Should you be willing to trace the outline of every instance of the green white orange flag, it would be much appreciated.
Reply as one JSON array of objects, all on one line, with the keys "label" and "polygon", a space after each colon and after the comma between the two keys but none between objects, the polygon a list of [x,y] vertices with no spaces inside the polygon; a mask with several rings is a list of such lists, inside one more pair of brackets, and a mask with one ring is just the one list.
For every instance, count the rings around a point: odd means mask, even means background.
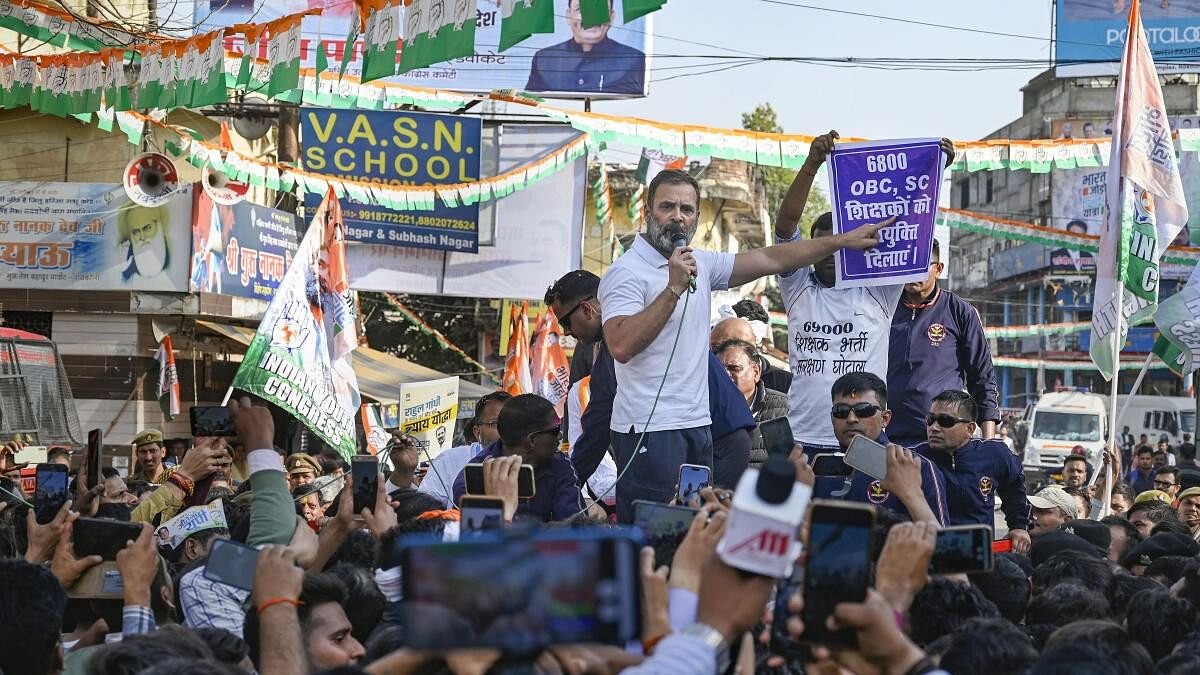
[{"label": "green white orange flag", "polygon": [[460,0],[449,2],[442,0],[409,0],[404,14],[403,45],[399,72],[406,72],[453,59],[473,55],[476,24],[476,3]]},{"label": "green white orange flag", "polygon": [[553,0],[501,0],[501,32],[499,40],[499,50],[502,52],[535,34],[554,32],[553,20],[554,16]]},{"label": "green white orange flag", "polygon": [[560,418],[563,416],[563,409],[570,383],[569,378],[569,363],[561,342],[562,337],[558,321],[552,308],[547,307],[540,317],[535,329],[530,361],[530,373],[533,392],[553,403]]},{"label": "green white orange flag", "polygon": [[1129,27],[1117,85],[1112,147],[1107,179],[1107,209],[1097,257],[1097,273],[1093,309],[1090,354],[1099,371],[1108,380],[1114,375],[1119,345],[1123,344],[1130,325],[1150,317],[1158,306],[1160,256],[1188,220],[1188,212],[1161,88],[1141,21],[1138,0],[1132,0],[1129,15]]},{"label": "green white orange flag", "polygon": [[1193,269],[1187,284],[1178,292],[1162,302],[1153,318],[1160,333],[1153,350],[1176,375],[1186,376],[1200,366],[1200,265]]},{"label": "green white orange flag", "polygon": [[365,17],[362,21],[364,40],[363,66],[361,82],[365,82],[394,75],[396,70],[396,59],[399,37],[401,0],[355,0],[358,7],[359,17]]},{"label": "green white orange flag", "polygon": [[532,392],[528,327],[528,302],[524,301],[519,311],[514,302],[510,314],[511,328],[506,362],[502,380],[502,389],[514,396]]},{"label": "green white orange flag", "polygon": [[164,415],[169,420],[174,419],[181,412],[181,404],[180,385],[170,335],[165,335],[159,344],[155,357],[155,370],[153,374],[156,380],[156,396]]},{"label": "green white orange flag", "polygon": [[355,332],[357,304],[349,287],[345,261],[344,227],[339,203],[331,188],[316,212],[234,378],[232,387],[256,395],[286,410],[348,460],[356,451],[355,415],[359,412],[360,398],[351,358],[357,342]]}]

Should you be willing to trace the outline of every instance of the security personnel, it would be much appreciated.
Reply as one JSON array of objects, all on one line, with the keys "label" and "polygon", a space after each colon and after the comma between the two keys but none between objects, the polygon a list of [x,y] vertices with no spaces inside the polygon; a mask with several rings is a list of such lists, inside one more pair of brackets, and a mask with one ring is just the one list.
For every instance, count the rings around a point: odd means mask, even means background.
[{"label": "security personnel", "polygon": [[[927,458],[917,455],[916,459],[920,464],[920,485],[899,485],[891,472],[883,482],[856,469],[851,474],[849,487],[844,496],[847,500],[870,504],[916,520],[935,519],[942,526],[948,525],[946,490],[942,472]],[[832,425],[842,451],[846,451],[857,436],[862,435],[885,446],[889,444],[886,429],[892,417],[887,401],[888,397],[886,384],[876,375],[866,372],[854,372],[839,377],[832,386],[831,395],[832,400],[831,415]]]},{"label": "security personnel", "polygon": [[889,343],[888,386],[895,404],[889,435],[895,443],[911,447],[926,440],[925,416],[935,395],[949,389],[969,392],[976,404],[977,416],[971,420],[978,423],[983,439],[994,437],[999,419],[998,396],[990,350],[978,312],[968,303],[950,292],[938,288],[937,279],[943,268],[938,242],[934,239],[929,274],[925,280],[904,285],[903,293],[892,318]]},{"label": "security personnel", "polygon": [[1027,554],[1030,544],[1028,529],[1030,505],[1026,496],[1024,477],[1020,460],[1001,441],[972,439],[976,426],[976,404],[969,394],[956,390],[946,390],[935,396],[926,419],[929,441],[916,446],[913,451],[933,461],[941,470],[945,481],[951,525],[974,524],[994,525],[995,496],[999,493],[1014,552]]}]

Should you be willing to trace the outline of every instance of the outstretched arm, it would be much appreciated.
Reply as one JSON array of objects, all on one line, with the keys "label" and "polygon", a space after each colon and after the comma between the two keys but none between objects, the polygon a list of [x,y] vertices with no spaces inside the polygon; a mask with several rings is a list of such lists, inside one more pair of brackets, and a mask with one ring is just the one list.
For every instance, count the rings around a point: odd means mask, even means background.
[{"label": "outstretched arm", "polygon": [[814,239],[798,240],[741,253],[735,256],[733,270],[728,284],[731,289],[764,276],[786,273],[812,264],[843,248],[865,250],[876,246],[879,242],[877,232],[895,221],[894,217],[880,223],[863,225],[845,233]]}]

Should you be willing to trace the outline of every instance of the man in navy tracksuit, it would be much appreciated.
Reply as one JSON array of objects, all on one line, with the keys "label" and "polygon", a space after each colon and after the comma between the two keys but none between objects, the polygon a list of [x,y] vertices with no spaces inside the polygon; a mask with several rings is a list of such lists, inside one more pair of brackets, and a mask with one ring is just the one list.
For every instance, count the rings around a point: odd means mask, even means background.
[{"label": "man in navy tracksuit", "polygon": [[976,421],[984,439],[993,438],[999,418],[998,397],[990,350],[978,313],[970,304],[953,294],[937,287],[937,277],[945,265],[940,260],[939,244],[934,239],[929,277],[922,281],[906,284],[891,324],[887,381],[893,404],[893,419],[888,429],[890,438],[898,444],[911,447],[926,440],[925,416],[935,395],[949,389],[969,392],[976,403]]},{"label": "man in navy tracksuit", "polygon": [[1027,554],[1030,543],[1028,529],[1030,505],[1027,499],[1021,461],[1001,441],[972,439],[976,426],[976,406],[970,395],[959,390],[946,390],[935,396],[926,420],[928,441],[912,449],[934,462],[941,470],[945,481],[951,525],[974,524],[994,525],[995,497],[1000,496],[1014,552]]},{"label": "man in navy tracksuit", "polygon": [[[851,474],[849,488],[843,496],[847,500],[870,504],[916,520],[934,519],[942,526],[949,524],[944,480],[940,470],[927,458],[918,455],[914,458],[919,464],[919,484],[914,480],[909,484],[900,484],[900,471],[893,471],[894,465],[888,464],[888,477],[882,481],[856,469]],[[887,387],[880,377],[868,372],[856,372],[841,376],[833,383],[831,394],[832,401],[831,416],[834,433],[844,453],[856,437],[861,435],[874,440],[886,447],[889,443],[885,430],[891,418],[891,412],[887,408]],[[907,455],[908,451],[901,449],[901,455]]]}]

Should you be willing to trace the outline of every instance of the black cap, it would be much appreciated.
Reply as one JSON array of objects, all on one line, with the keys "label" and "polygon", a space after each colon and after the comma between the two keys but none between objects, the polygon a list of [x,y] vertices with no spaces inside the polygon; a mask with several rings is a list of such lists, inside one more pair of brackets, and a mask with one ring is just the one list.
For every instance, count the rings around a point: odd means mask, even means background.
[{"label": "black cap", "polygon": [[1037,538],[1033,543],[1030,550],[1030,559],[1035,567],[1041,564],[1055,554],[1066,551],[1079,551],[1095,557],[1100,557],[1098,550],[1093,544],[1076,534],[1063,531],[1051,531]]},{"label": "black cap", "polygon": [[1186,556],[1191,557],[1200,553],[1200,545],[1191,537],[1182,533],[1170,532],[1159,532],[1146,539],[1131,550],[1121,562],[1124,567],[1129,568],[1136,565],[1148,566],[1159,557],[1171,555]]},{"label": "black cap", "polygon": [[779,456],[772,456],[761,466],[756,486],[756,492],[759,498],[768,504],[782,504],[789,498],[795,482],[795,467],[786,459]]},{"label": "black cap", "polygon": [[1108,525],[1100,522],[1086,519],[1075,519],[1060,526],[1059,530],[1079,536],[1093,545],[1106,557],[1111,543],[1111,532]]}]

